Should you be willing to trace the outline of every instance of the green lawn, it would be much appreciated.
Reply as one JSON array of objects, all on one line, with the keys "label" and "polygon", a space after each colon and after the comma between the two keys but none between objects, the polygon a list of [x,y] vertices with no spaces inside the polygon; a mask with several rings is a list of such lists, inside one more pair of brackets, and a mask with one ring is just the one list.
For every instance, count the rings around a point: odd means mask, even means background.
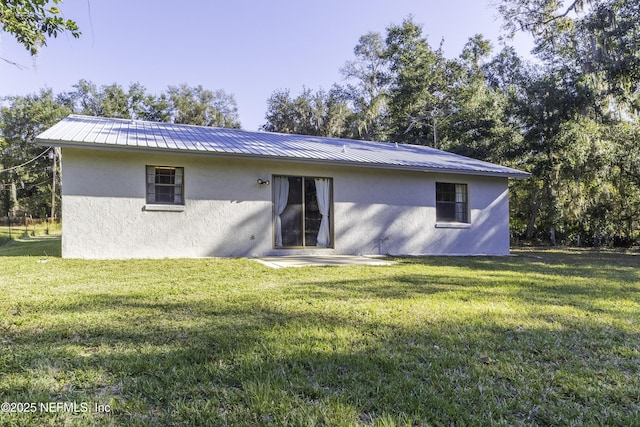
[{"label": "green lawn", "polygon": [[0,402],[35,404],[32,413],[0,413],[0,425],[197,425],[381,425],[601,425],[640,426],[640,256],[630,253],[520,250],[514,258],[431,258],[401,259],[392,267],[319,267],[273,270],[247,259],[83,261],[44,256],[59,254],[59,239],[40,238],[11,242],[0,247]]},{"label": "green lawn", "polygon": [[[40,255],[43,253],[53,256],[60,256],[60,243],[61,223],[54,224],[33,224],[26,226],[0,226],[0,256]],[[48,241],[49,245],[33,245],[36,243],[41,243],[43,240]],[[11,245],[12,241],[20,241],[20,245]],[[34,246],[34,250],[30,249]]]}]

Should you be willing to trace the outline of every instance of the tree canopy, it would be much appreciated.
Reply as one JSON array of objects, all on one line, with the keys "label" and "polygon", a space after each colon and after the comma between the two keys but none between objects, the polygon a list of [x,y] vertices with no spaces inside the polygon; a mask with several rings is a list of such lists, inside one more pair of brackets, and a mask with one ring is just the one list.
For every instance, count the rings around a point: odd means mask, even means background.
[{"label": "tree canopy", "polygon": [[63,0],[0,0],[0,25],[2,30],[14,36],[32,55],[36,55],[42,46],[46,46],[48,38],[57,37],[59,33],[67,32],[77,39],[81,34],[75,21],[68,19],[64,19],[58,6]]},{"label": "tree canopy", "polygon": [[[505,19],[507,32],[528,31],[534,35],[536,62],[528,62],[508,46],[497,52],[482,35],[472,36],[457,58],[445,58],[442,43],[435,47],[430,45],[421,26],[410,18],[388,27],[385,34],[369,33],[361,37],[354,51],[355,58],[342,67],[345,84],[335,84],[331,91],[342,110],[333,117],[333,129],[341,129],[340,136],[428,145],[484,160],[501,163],[531,172],[532,179],[511,183],[512,231],[515,239],[553,243],[630,245],[640,243],[640,171],[639,142],[640,72],[638,50],[640,43],[640,3],[625,0],[575,1],[567,2],[547,0],[500,0],[497,7]],[[333,135],[319,126],[310,128],[289,125],[295,117],[319,117],[304,113],[315,98],[315,105],[323,105],[322,90],[315,94],[307,88],[297,98],[288,89],[275,92],[269,100],[265,129],[287,132]]]},{"label": "tree canopy", "polygon": [[[166,91],[158,95],[151,94],[139,83],[133,83],[127,88],[114,84],[99,87],[90,81],[81,80],[69,91],[55,94],[50,90],[43,90],[35,94],[5,98],[5,105],[0,108],[0,216],[26,214],[43,217],[48,216],[51,210],[51,191],[53,183],[52,163],[48,156],[42,156],[45,149],[34,144],[37,135],[71,113],[108,117],[170,122],[196,125],[240,128],[235,97],[222,90],[208,90],[201,86],[193,87],[184,84],[168,87]],[[58,190],[60,186],[57,181],[55,186]],[[58,212],[60,204],[56,203]]]}]

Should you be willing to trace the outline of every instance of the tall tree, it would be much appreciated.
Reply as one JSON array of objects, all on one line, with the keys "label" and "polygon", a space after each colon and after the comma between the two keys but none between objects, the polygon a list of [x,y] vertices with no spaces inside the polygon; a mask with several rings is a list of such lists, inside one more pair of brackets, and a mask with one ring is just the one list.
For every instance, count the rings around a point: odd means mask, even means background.
[{"label": "tall tree", "polygon": [[43,90],[38,93],[22,97],[8,97],[8,104],[0,109],[1,129],[3,140],[0,162],[0,188],[2,192],[0,207],[3,213],[10,212],[14,215],[20,211],[39,216],[47,216],[51,207],[52,161],[44,153],[46,149],[35,145],[35,136],[68,115],[72,111],[56,102],[51,90]]},{"label": "tall tree", "polygon": [[506,162],[505,150],[519,139],[519,129],[510,122],[508,112],[509,96],[499,88],[491,84],[490,76],[491,72],[490,59],[491,43],[479,34],[469,39],[454,66],[450,65],[452,79],[455,83],[451,85],[450,94],[454,110],[450,118],[441,126],[440,134],[444,143],[443,148],[461,154],[483,160],[497,162]]},{"label": "tall tree", "polygon": [[432,49],[422,32],[422,27],[408,18],[400,25],[392,25],[387,29],[386,46],[386,54],[392,76],[389,104],[389,112],[391,137],[394,141],[439,146],[438,131],[441,125],[456,111],[450,91],[452,81],[451,64],[443,55],[442,44],[437,50]]},{"label": "tall tree", "polygon": [[87,80],[81,80],[73,86],[74,90],[58,95],[58,100],[76,113],[96,116],[134,119],[164,122],[171,122],[206,126],[239,127],[237,107],[234,97],[221,90],[213,91],[205,89],[201,86],[191,87],[186,84],[178,86],[169,86],[166,91],[157,96],[148,93],[140,83],[132,83],[127,90],[118,84],[105,85],[100,87]]},{"label": "tall tree", "polygon": [[385,120],[387,113],[390,75],[388,68],[388,62],[385,57],[386,45],[380,33],[370,32],[361,37],[354,50],[355,59],[348,61],[340,71],[344,78],[349,82],[342,90],[344,99],[351,103],[353,113],[356,137],[368,140],[376,140],[383,141],[388,139]]},{"label": "tall tree", "polygon": [[526,236],[532,237],[536,230],[559,231],[574,243],[580,241],[595,244],[638,240],[637,222],[633,219],[638,207],[638,184],[633,178],[638,171],[637,154],[633,154],[640,102],[640,61],[637,54],[640,43],[640,6],[638,2],[627,0],[589,0],[568,2],[549,0],[500,0],[499,5],[509,31],[528,31],[533,34],[536,45],[535,52],[544,64],[544,72],[520,85],[517,115],[521,123],[525,143],[520,151],[526,154],[534,176],[527,184],[519,184],[514,194],[533,204],[529,209],[518,210],[530,212]]},{"label": "tall tree", "polygon": [[265,117],[267,122],[262,128],[267,131],[321,136],[338,137],[346,136],[349,126],[349,118],[351,114],[347,106],[342,99],[339,90],[327,92],[322,89],[314,93],[311,89],[305,88],[298,96],[292,97],[288,89],[274,91],[267,101],[267,112]]},{"label": "tall tree", "polygon": [[83,79],[73,86],[73,90],[58,95],[57,100],[78,114],[106,117],[120,118],[143,119],[148,115],[156,115],[154,97],[146,93],[145,88],[138,83],[131,84],[128,91],[116,83],[99,87],[91,82]]},{"label": "tall tree", "polygon": [[236,102],[234,96],[222,90],[212,91],[204,88],[200,85],[196,87],[191,87],[184,83],[178,86],[169,86],[166,96],[172,122],[176,123],[206,126],[214,126],[234,128],[239,128],[240,126]]},{"label": "tall tree", "polygon": [[511,36],[518,31],[527,31],[533,35],[536,45],[536,52],[544,59],[548,61],[560,59],[566,62],[570,61],[584,73],[596,73],[604,93],[614,96],[636,114],[640,105],[637,88],[640,83],[640,57],[637,52],[640,47],[640,3],[635,0],[499,0],[497,4],[505,22],[504,27]]},{"label": "tall tree", "polygon": [[92,82],[85,80],[80,80],[77,84],[73,86],[75,90],[64,95],[74,111],[80,114],[96,116],[120,118],[129,118],[131,115],[128,106],[128,98],[127,94],[121,86],[115,83],[107,86],[103,86],[99,88]]}]

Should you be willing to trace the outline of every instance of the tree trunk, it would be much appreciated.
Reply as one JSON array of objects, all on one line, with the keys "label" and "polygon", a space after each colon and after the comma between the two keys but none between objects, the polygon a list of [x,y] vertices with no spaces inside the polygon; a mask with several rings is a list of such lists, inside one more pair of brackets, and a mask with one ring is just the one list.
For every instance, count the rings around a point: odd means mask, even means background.
[{"label": "tree trunk", "polygon": [[541,202],[537,197],[532,208],[529,216],[529,220],[527,226],[526,236],[527,240],[532,240],[535,230],[535,224],[539,210]]},{"label": "tree trunk", "polygon": [[9,209],[10,215],[15,217],[18,208],[17,193],[17,188],[15,180],[11,178],[10,184],[10,188]]}]

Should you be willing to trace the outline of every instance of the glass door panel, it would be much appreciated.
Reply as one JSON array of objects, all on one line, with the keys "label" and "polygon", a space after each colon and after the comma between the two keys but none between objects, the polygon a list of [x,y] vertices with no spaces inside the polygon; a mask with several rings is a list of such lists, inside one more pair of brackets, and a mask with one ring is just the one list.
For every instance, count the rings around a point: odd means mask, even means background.
[{"label": "glass door panel", "polygon": [[[330,236],[328,228],[328,214],[331,202],[330,195],[330,190],[323,190],[324,198],[319,205],[316,178],[274,176],[274,199],[275,220],[274,227],[274,242],[277,247],[309,247],[318,246],[318,236],[323,235],[324,247],[330,246]],[[321,233],[323,218],[321,209],[325,205],[325,226],[327,230]],[[328,178],[323,180],[328,182]]]}]

